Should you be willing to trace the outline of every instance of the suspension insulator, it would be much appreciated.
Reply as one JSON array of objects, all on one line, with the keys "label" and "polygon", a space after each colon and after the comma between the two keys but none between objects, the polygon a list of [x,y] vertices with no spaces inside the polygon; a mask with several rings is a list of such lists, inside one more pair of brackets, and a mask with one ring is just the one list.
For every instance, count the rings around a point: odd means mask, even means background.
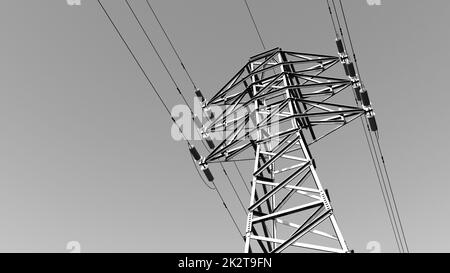
[{"label": "suspension insulator", "polygon": [[197,116],[197,115],[194,114],[192,119],[193,119],[194,122],[196,126],[200,129],[204,128],[203,127],[203,124],[202,123]]},{"label": "suspension insulator", "polygon": [[327,198],[330,203],[331,201],[331,200],[328,189],[325,189],[324,191]]},{"label": "suspension insulator", "polygon": [[361,94],[361,98],[363,106],[368,107],[371,105],[367,90],[363,90],[359,93]]},{"label": "suspension insulator", "polygon": [[368,118],[369,126],[371,131],[376,132],[378,129],[377,123],[376,122],[375,115],[371,114],[373,115],[369,115]]},{"label": "suspension insulator", "polygon": [[205,112],[207,116],[210,120],[213,120],[215,116],[214,115],[214,114],[209,107],[207,108],[205,108]]},{"label": "suspension insulator", "polygon": [[201,89],[197,89],[195,92],[195,93],[197,97],[200,101],[200,102],[204,102],[205,100],[205,99],[201,91],[199,90]]},{"label": "suspension insulator", "polygon": [[342,40],[341,39],[337,39],[336,42],[339,54],[344,55],[345,53],[345,52]]},{"label": "suspension insulator", "polygon": [[356,73],[355,68],[353,63],[349,63],[348,65],[349,75],[350,77],[354,78],[356,77]]},{"label": "suspension insulator", "polygon": [[348,65],[347,63],[343,63],[345,72],[345,73],[348,77],[350,75]]},{"label": "suspension insulator", "polygon": [[360,94],[361,90],[361,88],[358,84],[355,88],[354,86],[354,90],[355,96],[357,100],[357,101],[361,101],[361,92]]},{"label": "suspension insulator", "polygon": [[208,134],[205,138],[206,141],[208,146],[210,149],[214,149],[215,148],[215,144],[214,143],[209,135]]},{"label": "suspension insulator", "polygon": [[214,178],[212,174],[207,165],[206,165],[202,167],[202,171],[203,171],[205,175],[209,182],[210,180],[210,182],[214,181]]},{"label": "suspension insulator", "polygon": [[189,150],[191,154],[196,161],[200,160],[201,157],[197,150],[194,146],[190,145],[189,146]]}]

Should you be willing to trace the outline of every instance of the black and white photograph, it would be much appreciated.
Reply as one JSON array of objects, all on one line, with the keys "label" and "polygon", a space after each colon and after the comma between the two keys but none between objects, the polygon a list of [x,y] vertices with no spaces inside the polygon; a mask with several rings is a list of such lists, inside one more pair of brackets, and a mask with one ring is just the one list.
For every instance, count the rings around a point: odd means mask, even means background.
[{"label": "black and white photograph", "polygon": [[[173,270],[215,271],[214,267],[237,267],[243,272],[275,269],[278,257],[327,257],[319,254],[332,253],[330,257],[400,257],[421,253],[450,253],[449,144],[450,134],[447,102],[450,98],[448,79],[450,55],[450,2],[443,0],[43,0],[5,0],[0,3],[1,51],[0,108],[0,252],[22,254],[80,253],[85,254],[148,254],[154,263],[171,255]],[[224,253],[232,254],[233,259],[223,258]]]}]

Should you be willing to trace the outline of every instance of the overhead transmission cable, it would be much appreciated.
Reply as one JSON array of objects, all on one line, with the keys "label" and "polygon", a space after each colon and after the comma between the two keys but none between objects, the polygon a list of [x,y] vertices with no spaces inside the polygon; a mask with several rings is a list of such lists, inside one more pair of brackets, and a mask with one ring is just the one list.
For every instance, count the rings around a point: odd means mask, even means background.
[{"label": "overhead transmission cable", "polygon": [[[395,209],[398,215],[398,209],[395,200],[391,184],[386,165],[382,151],[379,139],[379,130],[378,128],[378,132],[375,132],[378,149],[380,153],[381,158],[388,183],[391,194],[393,198]],[[342,2],[342,0],[339,0],[341,9],[343,16],[345,25],[348,35],[349,40],[355,63],[359,76],[360,75],[358,63],[355,51],[353,45],[345,13]],[[399,221],[403,235],[403,237],[405,237],[402,225],[402,223],[399,218]],[[405,238],[405,242],[407,251],[409,251],[406,239]]]},{"label": "overhead transmission cable", "polygon": [[[180,131],[183,138],[187,143],[190,148],[192,146],[182,131],[181,127],[177,124],[175,120],[172,116],[170,111],[167,105],[163,99],[150,79],[147,73],[128,44],[105,8],[101,2],[101,0],[97,0],[98,3],[111,24],[118,35],[122,41],[133,58],[133,59],[143,74],[151,88],[157,96],[162,104],[169,115],[173,123],[177,126]],[[243,234],[242,234],[238,225],[227,205],[222,195],[219,190],[216,186],[214,181],[211,181],[223,205],[230,217],[235,227],[239,234],[241,239],[243,239]]]},{"label": "overhead transmission cable", "polygon": [[[363,131],[366,139],[377,176],[378,181],[382,192],[384,202],[388,212],[389,218],[390,223],[393,230],[397,246],[401,253],[403,249],[400,239],[399,229],[396,221],[392,205],[391,199],[388,194],[385,181],[381,169],[376,151],[372,141],[368,138],[371,136],[370,129],[367,135],[366,128],[366,120],[361,117],[360,119],[363,127]],[[344,38],[344,36],[337,11],[336,6],[333,0],[331,0],[332,2],[336,17],[338,28],[340,34],[337,34],[336,39],[341,39],[345,51],[348,52]],[[334,25],[334,21],[333,14],[329,5],[329,0],[326,0],[330,11],[330,15]],[[357,105],[359,103],[356,101]]]},{"label": "overhead transmission cable", "polygon": [[[147,0],[146,0],[147,4],[151,10],[154,16],[166,37],[171,46],[173,51],[177,57],[183,69],[186,73],[194,87],[194,89],[198,90],[194,82],[182,60],[175,47],[174,44],[169,37],[169,36],[166,31],[158,17],[155,10],[152,7],[149,1]],[[238,198],[242,208],[243,208],[244,213],[248,213],[244,206],[231,181],[221,161],[220,165],[231,185],[235,194]],[[236,162],[233,162],[236,169],[246,189],[250,196],[250,190],[238,166],[237,166]],[[262,40],[260,36],[260,40],[264,48],[265,48],[263,40]]]},{"label": "overhead transmission cable", "polygon": [[[389,221],[395,237],[396,244],[400,252],[402,251],[401,245],[399,237],[398,228],[395,221],[395,216],[393,215],[392,206],[385,186],[384,179],[382,175],[381,170],[379,170],[379,164],[377,168],[377,161],[376,157],[375,150],[372,151],[372,147],[369,139],[370,131],[367,135],[366,129],[366,125],[363,118],[361,116],[360,119],[366,140],[374,167],[379,185],[382,193],[383,200],[385,204],[386,209],[388,213]],[[346,44],[343,38],[343,34],[341,26],[336,26],[336,24],[333,16],[333,12],[330,6],[329,0],[326,0],[327,2],[331,20],[335,31],[336,39],[342,39],[343,43],[344,50],[347,52]],[[333,2],[334,9],[337,20],[338,20],[337,10]],[[355,99],[356,104],[358,104],[356,97]]]},{"label": "overhead transmission cable", "polygon": [[257,25],[251,10],[248,4],[247,0],[244,0],[244,2],[249,13],[251,19],[253,23],[253,25],[256,31],[263,48],[265,51],[266,47],[265,44],[262,38],[261,34],[259,30],[258,25]]},{"label": "overhead transmission cable", "polygon": [[[180,55],[176,49],[173,42],[169,37],[164,27],[158,17],[155,11],[148,0],[145,1],[153,14],[159,25],[170,45],[174,53],[178,59],[183,69],[193,85],[194,89],[197,89],[197,86],[194,81],[183,62]],[[129,4],[127,0],[126,1],[136,20],[147,38],[153,49],[158,56],[160,60],[165,68],[168,74],[171,75],[171,74],[153,43],[147,32]],[[220,166],[230,185],[245,214],[247,211],[242,200],[239,195],[232,181],[223,164],[224,163],[219,162]],[[170,76],[180,95],[184,98],[181,91],[172,76]],[[249,189],[245,182],[243,178],[241,173],[236,164],[235,165],[236,169],[238,172],[246,188]],[[193,114],[192,109],[187,104],[192,114]],[[187,105],[186,99],[184,99],[184,100]],[[204,143],[205,148],[208,149]],[[201,134],[199,133],[199,134],[201,138]]]},{"label": "overhead transmission cable", "polygon": [[159,25],[163,32],[171,47],[173,51],[177,57],[180,63],[180,64],[184,70],[193,86],[194,89],[197,89],[197,87],[194,81],[183,62],[179,54],[171,40],[168,35],[165,29],[161,23],[159,19],[151,5],[148,0],[145,1],[152,12]]},{"label": "overhead transmission cable", "polygon": [[[387,180],[387,184],[389,188],[389,191],[392,197],[392,199],[394,206],[395,211],[397,215],[398,220],[400,227],[400,229],[404,244],[405,244],[406,252],[409,252],[409,249],[404,231],[401,219],[396,202],[391,183],[384,158],[379,140],[379,129],[375,133],[377,144],[378,149],[381,159],[383,167],[384,172]],[[357,61],[356,55],[350,33],[347,20],[342,2],[342,0],[339,0],[340,6],[344,21],[353,56],[358,73],[360,75],[359,69]],[[373,144],[373,145],[375,149],[375,145]],[[371,138],[372,140],[372,136],[371,134]]]},{"label": "overhead transmission cable", "polygon": [[[396,241],[399,250],[409,252],[407,243],[403,228],[390,181],[385,162],[382,154],[381,145],[378,146],[378,151],[382,159],[383,168],[381,167],[380,162],[373,139],[368,123],[369,123],[367,117],[365,117],[365,121],[361,116],[361,121],[363,128],[377,175],[378,180],[382,191],[384,201],[389,215],[389,219],[393,228]],[[362,87],[364,88],[364,84],[362,81],[358,63],[347,21],[343,5],[341,0],[339,0],[341,11],[343,18],[348,40],[349,40],[351,52],[353,57],[360,82]],[[334,0],[332,0],[337,22],[345,51],[347,51],[344,35],[339,19],[339,15]],[[338,33],[336,29],[336,26],[332,12],[330,7],[329,0],[326,1],[329,9],[331,18],[336,35],[336,38],[339,39]],[[378,132],[375,132],[376,138],[379,144],[379,136]],[[365,131],[367,126],[368,133]],[[384,168],[384,176],[383,174],[383,170]],[[386,175],[386,181],[384,178]]]}]

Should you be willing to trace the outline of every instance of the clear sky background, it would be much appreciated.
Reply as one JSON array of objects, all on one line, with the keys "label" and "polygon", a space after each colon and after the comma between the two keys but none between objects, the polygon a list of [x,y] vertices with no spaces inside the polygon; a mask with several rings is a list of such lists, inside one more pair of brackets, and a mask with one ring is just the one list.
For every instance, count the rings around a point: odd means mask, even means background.
[{"label": "clear sky background", "polygon": [[[82,6],[68,6],[65,0],[9,0],[0,2],[0,31],[1,35],[0,68],[0,251],[66,252],[66,242],[79,241],[84,252],[142,252],[242,252],[243,244],[215,193],[205,187],[194,170],[184,143],[174,141],[169,133],[171,125],[155,96],[97,4],[95,0],[82,0]],[[450,1],[382,0],[382,6],[369,6],[366,1],[344,0],[361,71],[373,102],[381,132],[381,139],[410,250],[416,252],[450,252],[449,183],[449,136],[447,102],[450,98],[448,81]],[[153,5],[197,83],[207,97],[211,97],[251,56],[262,50],[243,1],[195,0],[151,0]],[[365,253],[367,241],[379,241],[383,252],[396,251],[395,242],[360,124],[355,122],[312,148],[322,183],[329,189],[338,222],[349,247]],[[268,48],[278,46],[288,50],[336,55],[334,36],[325,1],[311,0],[249,0],[250,5]],[[139,57],[159,91],[171,106],[181,103],[169,79],[122,0],[104,0],[105,6]],[[131,0],[133,5],[186,95],[193,98],[192,88],[143,0]],[[219,186],[243,231],[246,217],[239,208],[238,202],[219,170],[213,169]],[[231,173],[241,194],[243,189],[235,173]]]}]

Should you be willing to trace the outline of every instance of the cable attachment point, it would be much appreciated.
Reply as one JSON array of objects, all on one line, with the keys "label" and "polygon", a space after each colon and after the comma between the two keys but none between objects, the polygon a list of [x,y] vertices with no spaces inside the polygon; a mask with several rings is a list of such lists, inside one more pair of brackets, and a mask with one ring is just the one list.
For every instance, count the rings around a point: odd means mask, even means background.
[{"label": "cable attachment point", "polygon": [[214,178],[208,166],[208,164],[206,164],[204,159],[202,157],[202,159],[199,164],[200,164],[201,169],[204,173],[209,182],[213,182],[214,180]]},{"label": "cable attachment point", "polygon": [[211,110],[210,107],[207,107],[207,102],[200,89],[196,89],[195,94],[197,98],[198,98],[205,113],[209,120],[213,120],[214,118],[214,114]]},{"label": "cable attachment point", "polygon": [[201,89],[196,89],[195,94],[196,96],[202,104],[205,102],[205,99],[201,91],[199,90]]},{"label": "cable attachment point", "polygon": [[344,67],[345,73],[350,79],[351,79],[352,83],[358,82],[359,80],[357,77],[357,76],[354,64],[353,63],[348,60],[350,59],[345,59],[342,63]]},{"label": "cable attachment point", "polygon": [[357,101],[361,101],[361,85],[359,81],[357,83],[353,83],[353,85],[352,86],[354,91],[355,97]]},{"label": "cable attachment point", "polygon": [[331,94],[335,94],[334,90],[332,85],[330,85],[329,84],[328,89]]}]

